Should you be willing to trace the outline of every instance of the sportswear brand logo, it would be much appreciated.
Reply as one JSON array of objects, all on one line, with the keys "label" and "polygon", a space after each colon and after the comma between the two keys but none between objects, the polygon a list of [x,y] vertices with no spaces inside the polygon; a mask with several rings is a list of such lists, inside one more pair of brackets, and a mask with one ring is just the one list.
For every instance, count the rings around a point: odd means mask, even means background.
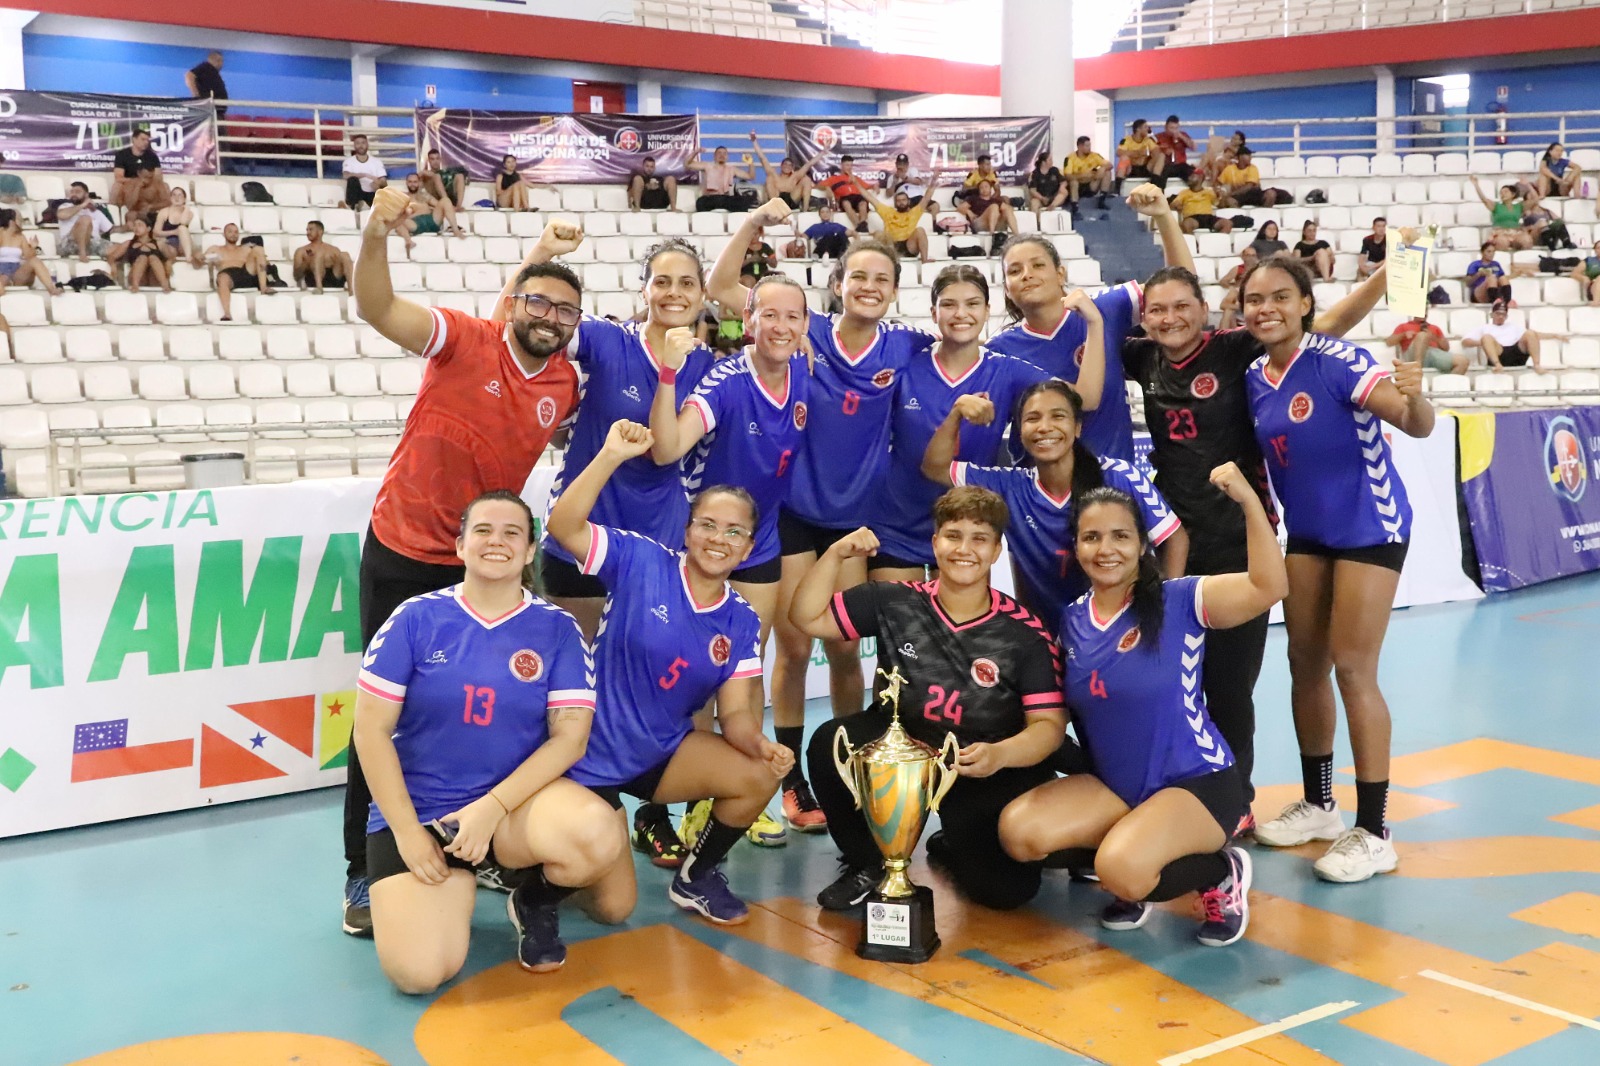
[{"label": "sportswear brand logo", "polygon": [[758,423],[754,421],[751,421],[748,426],[748,433],[751,435],[762,435],[762,432]]},{"label": "sportswear brand logo", "polygon": [[492,380],[484,386],[486,391],[497,398],[502,398],[502,393],[501,386],[498,380]]},{"label": "sportswear brand logo", "polygon": [[636,385],[631,385],[623,390],[623,395],[635,402],[642,402],[642,396]]},{"label": "sportswear brand logo", "polygon": [[443,650],[436,650],[426,661],[427,664],[447,664],[448,661]]},{"label": "sportswear brand logo", "polygon": [[1299,392],[1291,399],[1288,408],[1288,416],[1293,423],[1303,423],[1312,415],[1314,408],[1312,399],[1307,392]]},{"label": "sportswear brand logo", "polygon": [[916,650],[912,643],[906,641],[899,650],[901,655],[914,660],[918,658]]},{"label": "sportswear brand logo", "polygon": [[1552,420],[1547,435],[1544,451],[1544,464],[1551,488],[1560,497],[1573,502],[1580,500],[1586,489],[1586,459],[1583,442],[1575,423],[1570,417],[1562,416]]},{"label": "sportswear brand logo", "polygon": [[920,410],[921,408],[917,398],[913,396],[909,400],[903,407],[905,410]]},{"label": "sportswear brand logo", "polygon": [[667,608],[665,604],[654,607],[651,613],[655,615],[658,619],[664,623],[669,623],[669,617]]},{"label": "sportswear brand logo", "polygon": [[543,669],[542,658],[534,651],[530,649],[522,649],[515,653],[509,661],[509,666],[512,673],[518,680],[525,682],[534,682],[542,675]]}]

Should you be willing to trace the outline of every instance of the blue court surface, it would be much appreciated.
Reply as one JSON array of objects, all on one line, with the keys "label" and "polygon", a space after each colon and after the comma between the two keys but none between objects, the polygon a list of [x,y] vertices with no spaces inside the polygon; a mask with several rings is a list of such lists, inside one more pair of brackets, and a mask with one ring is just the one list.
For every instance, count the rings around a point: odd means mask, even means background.
[{"label": "blue court surface", "polygon": [[[1559,1066],[1600,1063],[1600,574],[1470,604],[1410,609],[1394,616],[1382,668],[1395,719],[1393,824],[1402,867],[1367,885],[1323,885],[1310,872],[1316,850],[1256,851],[1256,885],[1248,938],[1230,949],[1200,948],[1181,900],[1139,931],[1108,934],[1094,920],[1104,896],[1053,873],[1034,905],[1005,915],[967,906],[919,861],[912,876],[935,888],[944,947],[932,962],[910,968],[863,962],[853,952],[859,918],[819,914],[813,895],[834,876],[835,853],[826,837],[797,837],[779,851],[740,844],[729,861],[732,886],[754,904],[748,925],[718,930],[667,903],[668,874],[640,863],[641,907],[623,927],[605,930],[571,910],[563,921],[572,956],[562,972],[534,977],[517,968],[502,896],[481,891],[472,953],[462,976],[431,999],[396,994],[378,971],[371,944],[339,933],[341,794],[333,790],[24,838],[0,844],[0,1064],[217,1064],[764,1063],[1111,1063],[1144,1066],[1334,1063],[1368,1066]],[[1259,692],[1258,816],[1272,814],[1299,789],[1281,629],[1273,632]]]}]

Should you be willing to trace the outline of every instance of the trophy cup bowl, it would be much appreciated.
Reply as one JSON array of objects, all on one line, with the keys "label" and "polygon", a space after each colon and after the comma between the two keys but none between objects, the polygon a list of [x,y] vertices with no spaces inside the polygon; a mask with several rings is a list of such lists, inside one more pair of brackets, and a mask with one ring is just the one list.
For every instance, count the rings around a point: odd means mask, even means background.
[{"label": "trophy cup bowl", "polygon": [[932,891],[914,883],[906,876],[910,858],[923,831],[928,813],[935,810],[955,781],[958,743],[953,733],[947,733],[942,747],[937,750],[911,737],[899,723],[896,700],[890,727],[878,739],[852,749],[842,726],[836,733],[833,753],[837,769],[865,816],[868,828],[885,860],[885,877],[865,901],[867,919],[856,954],[877,961],[912,963],[926,961],[941,946],[934,922]]}]

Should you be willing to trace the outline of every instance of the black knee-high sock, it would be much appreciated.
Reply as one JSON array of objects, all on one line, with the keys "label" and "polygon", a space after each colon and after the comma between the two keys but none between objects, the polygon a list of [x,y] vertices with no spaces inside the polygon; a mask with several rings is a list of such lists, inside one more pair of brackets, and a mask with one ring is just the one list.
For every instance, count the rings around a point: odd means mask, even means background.
[{"label": "black knee-high sock", "polygon": [[748,827],[738,827],[728,826],[712,814],[697,839],[694,848],[682,865],[679,876],[686,880],[692,880],[700,870],[713,868],[724,859],[733,846],[744,834]]},{"label": "black knee-high sock", "polygon": [[1221,851],[1211,853],[1185,856],[1168,863],[1162,870],[1158,885],[1146,898],[1145,902],[1166,902],[1190,892],[1213,887],[1225,880],[1231,874],[1231,866]]},{"label": "black knee-high sock", "polygon": [[1041,861],[1044,868],[1055,869],[1093,870],[1097,849],[1089,848],[1065,848],[1049,854]]},{"label": "black knee-high sock", "polygon": [[1307,802],[1319,806],[1325,810],[1330,810],[1334,802],[1332,792],[1332,773],[1333,757],[1331,753],[1327,755],[1311,756],[1301,754],[1304,797]]},{"label": "black knee-high sock", "polygon": [[546,877],[544,864],[531,868],[519,891],[524,899],[537,906],[558,904],[578,888],[554,884]]},{"label": "black knee-high sock", "polygon": [[1386,833],[1386,810],[1389,781],[1367,782],[1358,780],[1356,784],[1357,800],[1356,826],[1363,829],[1376,836],[1383,837]]},{"label": "black knee-high sock", "polygon": [[776,741],[787,748],[793,753],[795,761],[792,769],[785,779],[784,783],[786,787],[798,781],[804,781],[804,754],[802,749],[804,742],[804,725],[800,726],[775,726],[774,733]]}]

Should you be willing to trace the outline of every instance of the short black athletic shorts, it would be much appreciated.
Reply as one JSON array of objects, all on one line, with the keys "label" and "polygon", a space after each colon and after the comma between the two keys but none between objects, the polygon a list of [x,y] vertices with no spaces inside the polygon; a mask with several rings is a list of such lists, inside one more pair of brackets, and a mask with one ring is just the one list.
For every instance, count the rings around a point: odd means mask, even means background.
[{"label": "short black athletic shorts", "polygon": [[1166,787],[1187,791],[1198,799],[1231,839],[1248,807],[1236,767],[1230,766],[1223,769],[1174,782]]},{"label": "short black athletic shorts", "polygon": [[1157,176],[1152,172],[1147,164],[1142,164],[1138,165],[1131,165],[1127,173],[1127,177],[1134,178],[1141,178],[1154,180]]},{"label": "short black athletic shorts", "polygon": [[911,568],[926,571],[929,566],[919,561],[906,559],[881,551],[867,559],[867,567],[869,573],[879,570],[892,568],[897,569]]},{"label": "short black athletic shorts", "polygon": [[777,197],[784,202],[793,211],[803,210],[803,207],[794,195],[786,192],[780,192]]},{"label": "short black athletic shorts", "polygon": [[[340,289],[345,288],[348,283],[347,279],[335,273],[325,273],[323,280],[324,287]],[[308,271],[307,277],[314,280],[314,274]]]},{"label": "short black athletic shorts", "polygon": [[[367,836],[367,874],[372,884],[388,877],[410,872],[399,851],[392,828],[386,827]],[[475,867],[449,852],[445,852],[444,857],[448,868],[475,871]],[[492,846],[484,862],[497,865]]]},{"label": "short black athletic shorts", "polygon": [[1286,548],[1286,554],[1303,554],[1338,560],[1370,564],[1401,572],[1409,545],[1407,541],[1350,548],[1334,548],[1306,538],[1299,538],[1290,536]]},{"label": "short black athletic shorts", "polygon": [[898,254],[902,256],[909,256],[915,254],[908,248],[908,241],[895,241],[894,246]]},{"label": "short black athletic shorts", "polygon": [[1187,216],[1181,221],[1194,221],[1199,228],[1203,228],[1209,230],[1214,230],[1217,222],[1217,216],[1214,214],[1200,214],[1196,215]]},{"label": "short black athletic shorts", "polygon": [[621,796],[625,794],[647,802],[652,801],[671,759],[670,755],[666,760],[630,781],[620,785],[604,786],[588,786],[590,790],[603,799],[614,809],[622,809]]},{"label": "short black athletic shorts", "polygon": [[256,275],[243,268],[237,267],[222,268],[219,273],[226,276],[232,281],[234,289],[259,288],[259,280]]},{"label": "short black athletic shorts", "polygon": [[1500,360],[1502,366],[1510,368],[1524,366],[1528,364],[1530,357],[1529,353],[1519,344],[1506,347],[1502,349]]},{"label": "short black athletic shorts", "polygon": [[820,556],[839,540],[853,530],[847,529],[831,529],[816,525],[787,510],[780,510],[778,528],[781,557],[813,552]]},{"label": "short black athletic shorts", "polygon": [[540,575],[544,596],[561,598],[606,598],[607,589],[597,576],[583,574],[575,564],[546,552],[542,557]]},{"label": "short black athletic shorts", "polygon": [[728,581],[752,584],[777,584],[781,577],[781,555],[764,562],[736,570],[729,575]]},{"label": "short black athletic shorts", "polygon": [[866,202],[863,196],[851,194],[838,197],[838,202],[841,207],[847,206],[859,210],[864,209]]},{"label": "short black athletic shorts", "polygon": [[640,204],[641,209],[652,210],[663,210],[671,207],[670,199],[665,188],[648,188],[641,191]]}]

